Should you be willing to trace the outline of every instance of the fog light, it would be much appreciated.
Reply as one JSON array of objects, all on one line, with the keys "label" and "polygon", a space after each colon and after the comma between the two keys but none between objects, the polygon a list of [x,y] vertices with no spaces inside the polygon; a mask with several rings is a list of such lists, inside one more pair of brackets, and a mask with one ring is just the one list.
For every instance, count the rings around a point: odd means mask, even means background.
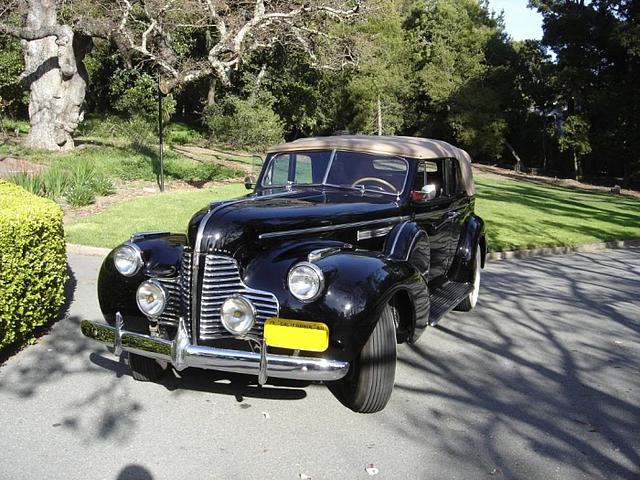
[{"label": "fog light", "polygon": [[167,299],[167,295],[165,290],[160,283],[155,280],[147,280],[138,287],[136,298],[137,304],[142,313],[151,318],[155,318],[162,314],[165,308]]},{"label": "fog light", "polygon": [[243,335],[250,331],[255,322],[256,313],[254,307],[248,300],[241,296],[233,296],[225,301],[221,308],[221,321],[224,327],[231,333],[235,335]]}]

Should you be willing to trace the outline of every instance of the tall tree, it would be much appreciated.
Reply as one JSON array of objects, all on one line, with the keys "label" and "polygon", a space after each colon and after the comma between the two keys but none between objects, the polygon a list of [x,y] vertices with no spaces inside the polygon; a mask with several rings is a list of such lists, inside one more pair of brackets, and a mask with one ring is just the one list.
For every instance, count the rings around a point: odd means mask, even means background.
[{"label": "tall tree", "polygon": [[[30,90],[29,112],[31,127],[27,140],[27,146],[51,150],[67,150],[73,148],[74,144],[71,134],[83,118],[81,109],[85,93],[87,79],[86,70],[82,62],[91,45],[91,38],[75,31],[68,25],[59,25],[57,18],[59,6],[57,0],[14,0],[1,11],[0,33],[13,36],[23,41],[24,64],[25,69],[19,79]],[[17,19],[24,15],[24,26],[17,26]]]},{"label": "tall tree", "polygon": [[[303,51],[317,66],[338,67],[351,60],[348,45],[329,37],[324,28],[327,24],[356,17],[359,10],[358,0],[327,0],[323,3],[309,4],[301,0],[255,0],[251,3],[222,0],[116,0],[112,3],[96,0],[9,0],[9,4],[0,8],[0,33],[24,40],[25,71],[22,76],[23,82],[30,90],[29,108],[31,127],[27,142],[30,147],[58,150],[73,149],[72,133],[83,118],[81,110],[88,80],[83,62],[95,36],[111,39],[117,46],[129,67],[136,62],[155,64],[163,77],[162,88],[167,92],[178,86],[204,78],[214,77],[227,86],[232,83],[232,73],[254,54],[281,44]],[[204,52],[198,50],[198,38],[211,37]]]}]

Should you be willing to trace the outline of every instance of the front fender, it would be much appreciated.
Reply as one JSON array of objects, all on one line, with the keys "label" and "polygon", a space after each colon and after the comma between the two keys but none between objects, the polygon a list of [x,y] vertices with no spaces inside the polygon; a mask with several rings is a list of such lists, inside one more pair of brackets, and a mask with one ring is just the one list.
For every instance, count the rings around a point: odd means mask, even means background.
[{"label": "front fender", "polygon": [[128,242],[133,243],[141,249],[144,265],[138,274],[132,277],[125,277],[116,270],[113,260],[115,249],[110,252],[103,262],[98,279],[98,299],[103,316],[109,324],[114,325],[116,312],[120,312],[125,320],[125,325],[128,330],[144,333],[148,333],[148,320],[139,310],[136,303],[136,292],[139,285],[148,278],[169,277],[174,277],[178,275],[184,247],[186,243],[186,236],[181,234],[168,234],[160,234],[134,237]]},{"label": "front fender", "polygon": [[280,317],[326,323],[330,331],[330,351],[326,353],[337,360],[352,360],[357,356],[371,334],[382,309],[394,294],[400,290],[405,291],[414,305],[420,304],[421,299],[428,298],[426,282],[420,272],[408,261],[389,257],[380,252],[357,250],[350,246],[316,261],[316,265],[322,269],[325,277],[325,290],[320,297],[309,303],[302,302],[289,293],[286,280],[289,269],[300,261],[307,260],[308,248],[292,245],[283,245],[277,252],[270,252],[253,257],[244,270],[244,281],[249,287],[272,292],[277,296],[280,304]]}]

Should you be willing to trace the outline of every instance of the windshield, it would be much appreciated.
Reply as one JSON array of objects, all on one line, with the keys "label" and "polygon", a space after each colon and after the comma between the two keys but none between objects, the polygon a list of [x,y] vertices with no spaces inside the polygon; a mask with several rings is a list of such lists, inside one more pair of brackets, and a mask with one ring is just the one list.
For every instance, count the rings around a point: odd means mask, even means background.
[{"label": "windshield", "polygon": [[266,168],[262,183],[262,187],[280,187],[290,185],[322,185],[336,187],[356,188],[360,190],[387,194],[398,195],[403,192],[407,177],[408,163],[405,159],[393,156],[355,152],[322,150],[316,151],[283,153],[274,155],[270,160]]}]

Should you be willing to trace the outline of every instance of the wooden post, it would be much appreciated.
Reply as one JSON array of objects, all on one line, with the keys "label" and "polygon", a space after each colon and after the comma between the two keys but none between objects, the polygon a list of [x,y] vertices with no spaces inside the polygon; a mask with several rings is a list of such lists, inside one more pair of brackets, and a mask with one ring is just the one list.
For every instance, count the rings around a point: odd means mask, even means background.
[{"label": "wooden post", "polygon": [[160,75],[158,75],[158,111],[159,133],[159,150],[160,172],[159,183],[160,191],[164,193],[164,175],[163,152],[163,122],[162,99],[163,95],[161,91],[160,84]]},{"label": "wooden post", "polygon": [[378,136],[383,136],[382,115],[381,98],[378,94],[377,101],[377,124]]}]

